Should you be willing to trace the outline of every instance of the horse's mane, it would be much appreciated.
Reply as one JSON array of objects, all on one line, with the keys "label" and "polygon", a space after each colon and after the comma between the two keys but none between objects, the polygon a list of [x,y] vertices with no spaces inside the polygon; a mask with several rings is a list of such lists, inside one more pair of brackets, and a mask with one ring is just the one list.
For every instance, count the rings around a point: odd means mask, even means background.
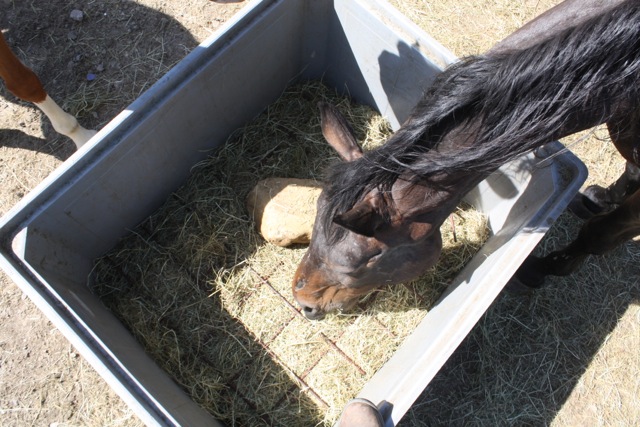
[{"label": "horse's mane", "polygon": [[[367,192],[376,188],[388,192],[398,177],[410,175],[415,182],[430,183],[437,177],[438,185],[452,185],[463,174],[488,174],[506,162],[540,145],[609,120],[615,112],[613,106],[629,102],[635,105],[640,101],[637,80],[640,76],[640,10],[638,1],[628,1],[606,13],[560,33],[527,49],[465,58],[440,73],[401,128],[380,148],[370,151],[356,161],[336,164],[329,170],[325,190],[327,204],[321,218],[326,231],[340,228],[329,226],[335,215],[346,211]],[[461,144],[455,139],[466,132],[473,137]]]}]

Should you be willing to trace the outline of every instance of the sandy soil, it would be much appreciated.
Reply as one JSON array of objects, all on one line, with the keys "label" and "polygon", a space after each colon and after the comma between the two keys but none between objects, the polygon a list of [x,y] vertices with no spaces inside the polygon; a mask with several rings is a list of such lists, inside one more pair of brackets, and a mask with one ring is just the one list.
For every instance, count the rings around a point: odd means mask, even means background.
[{"label": "sandy soil", "polygon": [[[242,6],[242,2],[215,2],[203,0],[169,1],[158,0],[132,1],[110,0],[98,2],[89,1],[15,2],[2,0],[0,4],[0,28],[19,56],[38,73],[52,97],[67,109],[78,115],[84,126],[99,129],[231,16]],[[0,282],[0,426],[139,426],[141,422],[6,275],[1,273]],[[71,141],[56,134],[37,109],[16,99],[2,86],[0,90],[0,213],[4,214],[22,197],[73,152],[74,147]],[[72,10],[83,11],[83,19],[79,22],[70,17]],[[86,78],[91,72],[97,76],[92,82]]]}]

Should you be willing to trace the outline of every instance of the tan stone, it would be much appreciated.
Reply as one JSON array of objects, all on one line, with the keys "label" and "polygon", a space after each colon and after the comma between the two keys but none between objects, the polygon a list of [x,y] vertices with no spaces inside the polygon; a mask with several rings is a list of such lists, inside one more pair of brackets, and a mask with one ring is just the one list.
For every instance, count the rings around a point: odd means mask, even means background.
[{"label": "tan stone", "polygon": [[316,214],[316,203],[321,191],[321,185],[313,180],[289,178],[269,178],[259,182],[247,196],[247,209],[256,224],[259,231],[266,240],[276,245],[285,247],[294,244],[305,244],[309,243]]}]

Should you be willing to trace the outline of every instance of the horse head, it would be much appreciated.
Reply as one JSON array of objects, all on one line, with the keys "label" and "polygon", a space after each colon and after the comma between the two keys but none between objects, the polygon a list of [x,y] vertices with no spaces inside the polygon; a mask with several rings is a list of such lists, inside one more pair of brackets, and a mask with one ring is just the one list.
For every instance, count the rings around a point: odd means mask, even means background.
[{"label": "horse head", "polygon": [[[442,245],[439,227],[446,216],[429,208],[442,204],[440,193],[425,186],[415,185],[408,180],[397,179],[391,191],[384,192],[374,189],[367,192],[347,211],[337,214],[329,221],[320,220],[326,209],[328,201],[325,190],[320,196],[317,207],[318,211],[309,247],[296,271],[292,285],[293,295],[308,319],[321,319],[327,311],[347,310],[353,307],[359,298],[379,286],[399,283],[412,279],[433,265],[439,257]],[[353,162],[363,157],[363,152],[345,118],[330,104],[320,104],[322,132],[326,140],[337,152],[344,162]],[[328,223],[329,228],[342,227],[340,239],[331,239],[332,230],[326,228]]]},{"label": "horse head", "polygon": [[[333,171],[318,202],[318,211],[310,245],[294,276],[292,292],[308,318],[321,318],[326,311],[351,308],[359,297],[380,285],[393,284],[413,279],[435,263],[441,251],[440,225],[468,191],[503,164],[543,144],[603,123],[613,124],[613,139],[623,146],[622,139],[636,140],[638,101],[638,77],[640,70],[638,50],[640,11],[636,2],[624,1],[573,0],[562,3],[508,38],[488,53],[459,61],[441,72],[415,107],[410,117],[382,148],[363,154],[347,122],[331,106],[321,106],[322,128],[324,136],[346,163]],[[628,161],[638,163],[632,149],[622,147],[621,151]],[[550,257],[548,262],[557,272],[567,267]],[[592,244],[595,252],[600,253],[603,247]]]}]

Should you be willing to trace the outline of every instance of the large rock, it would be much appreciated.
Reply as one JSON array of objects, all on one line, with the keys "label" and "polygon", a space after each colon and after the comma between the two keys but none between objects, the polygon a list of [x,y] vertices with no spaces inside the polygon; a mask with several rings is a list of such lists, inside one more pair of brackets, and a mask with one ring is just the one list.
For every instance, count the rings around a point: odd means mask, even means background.
[{"label": "large rock", "polygon": [[288,246],[294,244],[305,244],[309,243],[316,214],[316,203],[321,191],[321,185],[313,180],[289,178],[269,178],[259,182],[247,196],[247,210],[254,220],[259,231],[266,240],[278,246]]}]

